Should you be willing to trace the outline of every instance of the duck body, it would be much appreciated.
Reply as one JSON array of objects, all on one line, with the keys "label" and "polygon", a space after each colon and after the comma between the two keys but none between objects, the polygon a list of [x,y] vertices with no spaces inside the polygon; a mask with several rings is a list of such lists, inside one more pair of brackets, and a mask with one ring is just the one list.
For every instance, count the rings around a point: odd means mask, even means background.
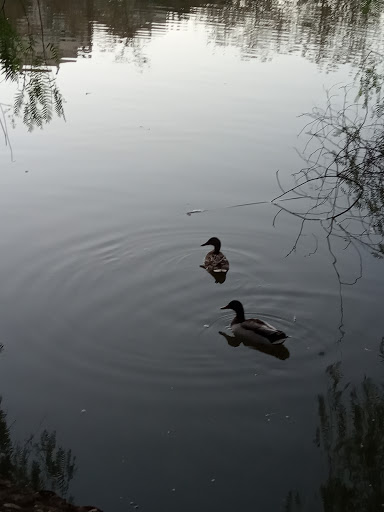
[{"label": "duck body", "polygon": [[208,252],[205,258],[204,263],[204,268],[209,272],[222,272],[226,273],[229,269],[229,263],[227,259],[222,252],[216,253],[213,249],[213,251]]},{"label": "duck body", "polygon": [[221,247],[221,243],[219,239],[215,237],[211,237],[206,243],[202,244],[202,246],[213,245],[214,249],[208,252],[205,258],[203,267],[209,272],[218,272],[227,273],[229,269],[229,263],[227,259],[224,254],[220,251]]},{"label": "duck body", "polygon": [[241,337],[251,343],[263,343],[271,345],[278,345],[283,343],[288,336],[282,331],[275,328],[275,327],[268,323],[256,318],[249,319],[245,319],[244,310],[242,304],[238,301],[231,301],[229,304],[221,309],[231,309],[235,311],[236,315],[231,324],[231,328],[235,336]]}]

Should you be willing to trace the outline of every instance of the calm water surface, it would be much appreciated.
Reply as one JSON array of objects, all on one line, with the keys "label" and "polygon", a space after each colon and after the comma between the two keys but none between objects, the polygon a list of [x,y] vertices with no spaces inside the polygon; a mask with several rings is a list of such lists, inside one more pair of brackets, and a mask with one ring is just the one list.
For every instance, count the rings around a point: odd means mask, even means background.
[{"label": "calm water surface", "polygon": [[[77,503],[91,503],[110,511],[142,510],[147,511],[283,511],[289,491],[299,491],[304,510],[324,510],[320,487],[328,475],[327,457],[314,441],[319,424],[318,395],[324,395],[332,382],[327,367],[341,360],[344,383],[359,386],[365,375],[380,383],[383,367],[377,352],[384,332],[383,315],[383,263],[364,253],[364,276],[355,285],[343,288],[343,314],[341,318],[339,288],[328,251],[321,243],[313,255],[315,241],[309,229],[294,253],[287,257],[298,233],[298,220],[282,214],[273,228],[275,209],[271,204],[234,208],[228,206],[271,199],[279,193],[275,175],[278,168],[287,182],[302,163],[295,151],[303,121],[298,115],[325,101],[324,88],[351,81],[368,49],[383,50],[384,35],[380,2],[366,13],[359,2],[246,1],[209,4],[178,1],[173,4],[96,0],[70,1],[40,0],[46,39],[59,46],[62,60],[56,81],[64,97],[65,120],[56,118],[42,130],[27,131],[20,118],[8,119],[14,161],[3,142],[0,151],[0,336],[5,348],[1,356],[0,389],[16,437],[23,438],[41,427],[56,429],[61,443],[77,456],[78,470],[70,490]],[[242,346],[232,347],[219,332],[227,329],[232,315],[218,308],[237,297],[251,314],[258,314],[290,333],[289,358],[282,359]],[[222,286],[199,267],[206,251],[199,246],[213,235],[219,236],[232,268]],[[348,251],[340,259],[342,276],[353,280],[358,273],[359,261]],[[15,2],[8,5],[8,14],[21,32],[27,31],[24,13]],[[13,105],[16,85],[0,83],[0,102]],[[38,23],[38,2],[27,2],[31,25]],[[192,209],[208,210],[188,216]]]}]

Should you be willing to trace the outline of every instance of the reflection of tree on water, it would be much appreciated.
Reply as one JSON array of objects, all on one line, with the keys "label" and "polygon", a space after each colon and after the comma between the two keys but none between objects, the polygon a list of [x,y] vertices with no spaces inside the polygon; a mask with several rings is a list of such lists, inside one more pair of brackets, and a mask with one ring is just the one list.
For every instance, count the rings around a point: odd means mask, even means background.
[{"label": "reflection of tree on water", "polygon": [[[118,48],[118,59],[129,59],[124,53],[124,48],[132,48],[134,60],[140,65],[145,64],[147,59],[142,55],[143,44],[155,33],[163,31],[176,20],[193,17],[205,24],[211,41],[218,45],[239,47],[244,57],[272,58],[274,54],[298,52],[312,62],[332,67],[347,62],[359,63],[361,58],[376,40],[375,30],[380,27],[380,14],[384,0],[302,0],[298,2],[287,0],[221,0],[208,4],[199,0],[175,0],[171,3],[159,0],[155,3],[147,0],[40,0],[43,12],[44,28],[55,45],[59,45],[65,57],[76,57],[75,48],[68,43],[75,38],[80,55],[90,54],[93,44],[92,24],[102,24],[114,38],[108,42],[111,48]],[[38,0],[25,0],[27,8],[31,10]]]},{"label": "reflection of tree on water", "polygon": [[[295,251],[308,224],[318,223],[323,230],[327,246],[339,285],[341,319],[340,326],[341,337],[344,337],[343,324],[343,303],[342,288],[346,285],[353,285],[361,278],[363,269],[362,251],[366,250],[378,259],[384,257],[384,101],[380,95],[384,80],[384,74],[379,73],[378,68],[384,64],[375,57],[371,63],[370,56],[364,61],[356,84],[332,90],[328,93],[326,108],[316,108],[307,115],[309,121],[305,128],[308,138],[303,157],[306,165],[293,175],[293,186],[283,186],[278,178],[281,193],[271,201],[278,209],[274,222],[280,213],[285,212],[299,218],[298,235],[290,252]],[[347,280],[342,277],[338,264],[338,256],[351,250],[358,258],[359,270],[353,279]]]},{"label": "reflection of tree on water", "polygon": [[[27,486],[37,490],[43,488],[58,492],[63,496],[67,495],[70,483],[76,471],[76,458],[72,454],[71,450],[66,450],[57,443],[55,431],[51,432],[43,430],[38,438],[33,434],[24,444],[14,443],[11,438],[11,431],[7,421],[7,415],[1,407],[1,396],[0,398],[0,478],[6,478],[21,486]],[[3,346],[0,342],[0,354],[3,350]]]},{"label": "reflection of tree on water", "polygon": [[219,2],[200,9],[196,12],[208,21],[215,19],[221,24],[213,27],[212,38],[216,43],[224,45],[232,44],[241,47],[243,54],[248,57],[256,56],[265,59],[271,58],[274,53],[290,53],[299,50],[304,57],[319,64],[328,61],[330,66],[355,60],[359,62],[360,57],[371,44],[368,26],[380,23],[380,10],[383,5],[382,0],[367,2],[359,0],[324,0],[320,1],[304,0],[299,2],[264,0],[255,2],[251,0]]},{"label": "reflection of tree on water", "polygon": [[59,493],[63,496],[67,495],[70,483],[74,476],[76,470],[75,459],[72,454],[71,450],[66,450],[57,444],[56,433],[45,430],[41,433],[39,439],[32,435],[23,445],[12,442],[10,429],[8,425],[6,413],[0,408],[0,476],[10,480],[21,486],[27,486],[36,489],[49,489]]},{"label": "reflection of tree on water", "polygon": [[[365,378],[359,386],[351,386],[343,384],[340,362],[326,369],[330,380],[326,394],[318,396],[318,407],[319,423],[315,439],[317,446],[323,450],[327,463],[327,479],[320,485],[319,493],[321,497],[322,509],[326,512],[375,512],[382,510],[384,501],[384,447],[383,443],[384,419],[384,390],[382,385],[375,384],[371,379]],[[286,511],[306,510],[304,498],[300,498],[300,493],[290,492],[287,498]]]},{"label": "reflection of tree on water", "polygon": [[341,98],[335,90],[336,101],[329,92],[327,105],[324,109],[316,108],[307,116],[310,120],[305,128],[309,137],[306,147],[305,167],[294,175],[294,184],[290,189],[281,187],[282,193],[272,201],[279,207],[279,213],[283,211],[291,213],[302,220],[298,240],[306,223],[311,221],[318,222],[327,234],[328,238],[333,237],[344,241],[350,246],[357,248],[357,244],[366,248],[376,257],[381,258],[384,254],[383,238],[384,234],[384,116],[384,102],[372,96],[373,90],[380,91],[384,78],[371,68],[366,68],[360,79],[360,90],[356,99],[356,87],[343,87],[338,90],[343,92]]}]

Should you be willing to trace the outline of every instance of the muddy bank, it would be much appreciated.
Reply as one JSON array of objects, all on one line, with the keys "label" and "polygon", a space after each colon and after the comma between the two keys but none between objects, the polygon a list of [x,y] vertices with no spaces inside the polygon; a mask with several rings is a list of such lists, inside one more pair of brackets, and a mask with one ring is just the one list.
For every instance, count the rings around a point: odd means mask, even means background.
[{"label": "muddy bank", "polygon": [[76,506],[69,503],[60,497],[55,493],[51,491],[35,491],[29,488],[24,488],[14,485],[11,481],[5,480],[0,480],[0,512],[26,511],[43,512],[102,512],[99,508],[92,506]]}]

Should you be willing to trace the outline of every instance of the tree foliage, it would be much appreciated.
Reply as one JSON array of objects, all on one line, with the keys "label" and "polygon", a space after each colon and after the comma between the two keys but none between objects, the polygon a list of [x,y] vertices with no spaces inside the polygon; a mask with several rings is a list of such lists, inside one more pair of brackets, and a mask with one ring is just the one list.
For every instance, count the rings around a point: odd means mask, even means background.
[{"label": "tree foliage", "polygon": [[[283,187],[280,181],[281,194],[273,200],[279,211],[286,211],[301,219],[301,234],[305,223],[312,221],[320,223],[328,237],[338,238],[355,247],[365,246],[376,257],[382,258],[384,254],[384,110],[384,100],[380,97],[384,79],[382,74],[377,72],[377,62],[375,66],[365,66],[354,84],[343,86],[327,92],[326,108],[314,108],[312,112],[304,115],[310,119],[305,128],[308,138],[303,155],[306,165],[293,175],[294,182],[292,187]],[[289,203],[296,205],[287,207],[285,201],[294,199],[302,200]]]},{"label": "tree foliage", "polygon": [[[63,105],[64,101],[58,86],[51,62],[58,67],[59,63],[59,53],[56,47],[51,43],[46,43],[41,18],[41,28],[39,37],[33,33],[28,18],[28,14],[25,10],[25,15],[29,29],[27,36],[21,36],[6,15],[6,8],[0,11],[0,73],[4,75],[5,79],[17,83],[17,90],[13,107],[13,114],[17,117],[22,117],[23,121],[30,131],[36,126],[41,128],[52,120],[54,112],[59,117],[65,118]],[[1,125],[7,141],[7,131],[4,113]]]}]

